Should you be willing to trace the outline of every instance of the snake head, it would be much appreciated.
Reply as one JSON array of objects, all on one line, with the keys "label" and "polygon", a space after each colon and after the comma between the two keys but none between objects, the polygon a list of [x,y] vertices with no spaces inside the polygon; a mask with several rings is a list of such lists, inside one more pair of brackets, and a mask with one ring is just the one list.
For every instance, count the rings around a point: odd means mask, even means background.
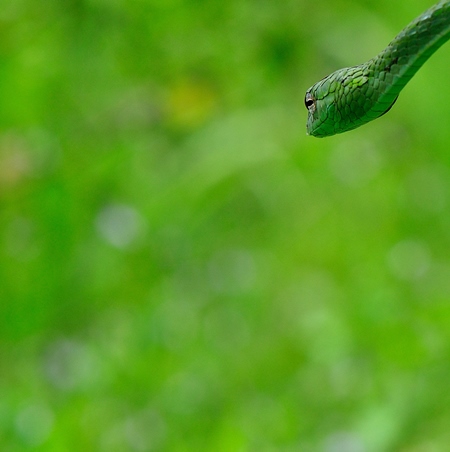
[{"label": "snake head", "polygon": [[305,104],[308,110],[307,134],[319,137],[329,136],[355,128],[367,121],[364,117],[373,105],[373,100],[366,96],[369,78],[362,66],[355,67],[340,69],[320,81],[307,90],[305,97]]}]

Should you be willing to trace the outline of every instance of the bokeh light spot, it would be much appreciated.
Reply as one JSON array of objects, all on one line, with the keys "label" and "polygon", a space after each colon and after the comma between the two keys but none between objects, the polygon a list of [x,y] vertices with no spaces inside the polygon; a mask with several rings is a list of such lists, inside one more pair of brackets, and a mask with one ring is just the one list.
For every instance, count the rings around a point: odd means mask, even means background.
[{"label": "bokeh light spot", "polygon": [[17,414],[16,421],[16,429],[19,436],[26,445],[33,447],[39,446],[45,442],[49,436],[53,428],[53,414],[47,406],[36,404],[30,404],[25,407]]},{"label": "bokeh light spot", "polygon": [[423,242],[412,240],[403,240],[392,247],[387,256],[388,265],[393,275],[402,280],[413,281],[424,276],[431,264],[431,256],[428,248]]},{"label": "bokeh light spot", "polygon": [[110,204],[103,208],[99,213],[96,219],[96,226],[99,233],[104,240],[115,247],[120,249],[124,249],[130,246],[139,237],[143,230],[143,219],[139,212],[134,208],[130,206],[121,204]]}]

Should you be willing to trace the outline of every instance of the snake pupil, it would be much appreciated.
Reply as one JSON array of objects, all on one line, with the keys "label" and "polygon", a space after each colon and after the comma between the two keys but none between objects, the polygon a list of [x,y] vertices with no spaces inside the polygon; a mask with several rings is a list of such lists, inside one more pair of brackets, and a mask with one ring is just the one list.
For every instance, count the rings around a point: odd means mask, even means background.
[{"label": "snake pupil", "polygon": [[310,93],[306,93],[305,100],[305,105],[308,109],[314,105],[314,100],[311,94]]}]

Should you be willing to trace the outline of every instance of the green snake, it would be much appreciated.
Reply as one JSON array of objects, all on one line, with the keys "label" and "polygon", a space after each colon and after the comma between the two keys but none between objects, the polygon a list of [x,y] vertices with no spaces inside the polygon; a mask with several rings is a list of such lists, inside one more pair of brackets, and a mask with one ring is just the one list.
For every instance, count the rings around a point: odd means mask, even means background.
[{"label": "green snake", "polygon": [[445,0],[438,3],[426,11],[402,30],[382,52],[367,62],[357,66],[341,69],[324,78],[306,91],[305,104],[308,110],[307,133],[317,137],[324,137],[354,129],[385,114],[395,102],[401,90],[430,56],[450,38],[450,0]]}]

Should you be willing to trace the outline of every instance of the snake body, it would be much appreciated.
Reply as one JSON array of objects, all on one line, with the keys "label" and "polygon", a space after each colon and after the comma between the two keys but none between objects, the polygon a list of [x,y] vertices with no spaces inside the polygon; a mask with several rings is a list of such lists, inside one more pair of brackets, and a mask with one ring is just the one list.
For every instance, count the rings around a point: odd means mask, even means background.
[{"label": "snake body", "polygon": [[317,137],[324,137],[351,130],[381,116],[391,108],[402,89],[429,57],[450,38],[450,0],[445,0],[438,3],[426,11],[402,30],[380,54],[363,64],[339,70],[326,77],[307,90],[305,97],[305,104],[308,110],[307,133]]}]

